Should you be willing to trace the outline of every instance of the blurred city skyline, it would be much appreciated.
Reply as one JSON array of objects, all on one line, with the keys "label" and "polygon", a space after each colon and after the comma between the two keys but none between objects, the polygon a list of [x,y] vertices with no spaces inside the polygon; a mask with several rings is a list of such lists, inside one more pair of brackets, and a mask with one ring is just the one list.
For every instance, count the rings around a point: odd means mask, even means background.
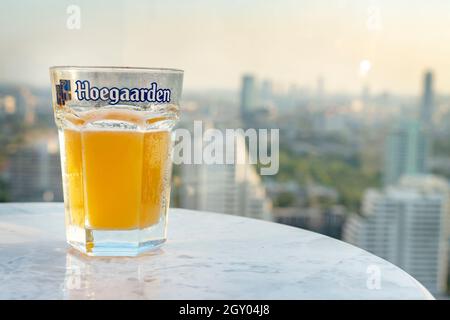
[{"label": "blurred city skyline", "polygon": [[[200,120],[208,127],[220,130],[231,128],[279,129],[279,172],[272,176],[259,176],[258,165],[174,165],[171,206],[246,216],[282,223],[322,233],[354,244],[398,265],[422,282],[440,299],[450,292],[450,135],[450,32],[447,26],[450,16],[450,1],[432,0],[427,2],[374,0],[292,1],[167,1],[61,1],[56,3],[6,0],[0,6],[0,140],[0,201],[63,201],[56,127],[53,120],[48,69],[50,65],[98,65],[168,67],[184,69],[185,75],[179,127],[192,132],[194,122]],[[81,28],[72,30],[66,26],[71,4],[80,9]],[[243,137],[239,147],[243,154],[249,151],[247,143]]]},{"label": "blurred city skyline", "polygon": [[[450,93],[450,64],[447,58],[450,54],[450,31],[446,26],[450,13],[450,2],[440,0],[429,1],[425,7],[418,1],[347,1],[343,0],[327,1],[207,1],[201,0],[185,2],[165,1],[68,1],[52,2],[12,1],[6,0],[0,6],[0,49],[3,53],[0,68],[0,83],[12,83],[48,87],[48,67],[52,65],[118,65],[172,67],[185,69],[185,90],[216,89],[239,90],[239,74],[252,73],[263,79],[273,79],[275,89],[287,90],[292,85],[303,87],[315,86],[317,79],[324,78],[324,88],[329,92],[359,93],[366,85],[374,92],[393,91],[400,94],[421,95],[421,76],[425,70],[432,69],[437,77],[435,92],[445,94]],[[70,29],[66,27],[68,5],[77,5],[80,9],[80,29]]]}]

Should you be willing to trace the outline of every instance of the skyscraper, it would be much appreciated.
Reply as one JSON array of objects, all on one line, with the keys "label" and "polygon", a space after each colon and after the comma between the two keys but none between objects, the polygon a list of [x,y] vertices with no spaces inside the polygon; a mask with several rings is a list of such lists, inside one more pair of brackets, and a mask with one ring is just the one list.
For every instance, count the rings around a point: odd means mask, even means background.
[{"label": "skyscraper", "polygon": [[389,185],[394,184],[404,175],[422,174],[427,172],[427,164],[430,146],[429,139],[427,132],[423,125],[417,121],[405,120],[397,124],[392,128],[387,137],[385,143],[384,168],[384,184]]},{"label": "skyscraper", "polygon": [[418,280],[433,293],[441,293],[445,291],[447,280],[447,227],[449,211],[449,194],[448,185],[445,180],[432,176],[403,177],[401,182],[395,186],[388,187],[383,190],[369,190],[364,194],[362,216],[354,216],[348,219],[344,229],[344,240],[369,251],[389,261],[402,268]]},{"label": "skyscraper", "polygon": [[433,80],[433,74],[431,71],[427,71],[424,75],[423,86],[423,95],[420,112],[420,119],[423,124],[428,127],[431,124],[434,110],[434,103]]},{"label": "skyscraper", "polygon": [[271,81],[266,79],[262,82],[260,96],[263,103],[266,104],[270,103],[272,99],[273,90],[272,89],[272,83]]},{"label": "skyscraper", "polygon": [[317,80],[317,98],[318,102],[322,102],[324,97],[325,91],[325,81],[323,77],[321,75]]},{"label": "skyscraper", "polygon": [[58,142],[56,137],[48,140],[44,138],[30,143],[22,147],[11,157],[7,172],[7,180],[10,187],[10,201],[62,201],[63,199],[60,160],[58,149]]},{"label": "skyscraper", "polygon": [[361,99],[364,105],[366,106],[370,99],[370,87],[368,85],[364,85],[362,89],[361,95]]},{"label": "skyscraper", "polygon": [[251,111],[256,105],[256,86],[254,76],[250,75],[245,75],[242,77],[241,92],[241,98],[240,102],[241,114],[242,118],[244,121],[247,119],[248,115]]}]

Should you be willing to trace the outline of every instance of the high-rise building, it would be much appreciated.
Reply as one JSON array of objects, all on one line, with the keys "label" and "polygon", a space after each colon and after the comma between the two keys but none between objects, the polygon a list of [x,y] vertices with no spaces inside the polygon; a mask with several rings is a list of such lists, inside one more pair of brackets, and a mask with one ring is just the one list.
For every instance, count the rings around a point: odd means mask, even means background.
[{"label": "high-rise building", "polygon": [[6,176],[9,187],[9,199],[12,201],[62,201],[63,197],[60,161],[57,137],[49,139],[44,139],[32,142],[20,148],[11,156],[7,170]]},{"label": "high-rise building", "polygon": [[323,99],[325,94],[325,81],[323,77],[321,75],[317,80],[317,100],[320,102],[322,102]]},{"label": "high-rise building", "polygon": [[433,80],[433,74],[431,71],[427,71],[424,76],[423,85],[423,95],[420,112],[420,120],[425,126],[429,126],[431,124],[434,110],[434,103]]},{"label": "high-rise building", "polygon": [[254,76],[250,75],[245,75],[242,77],[241,94],[240,101],[241,115],[244,120],[248,117],[249,114],[256,105],[257,104],[256,99],[257,97],[255,80]]},{"label": "high-rise building", "polygon": [[392,128],[387,137],[385,142],[384,161],[384,184],[387,185],[395,184],[404,175],[409,175],[422,174],[427,172],[429,151],[430,146],[429,139],[427,132],[423,125],[416,121],[406,120],[397,124]]},{"label": "high-rise building", "polygon": [[370,100],[370,87],[368,85],[364,85],[362,89],[361,96],[361,100],[363,103],[366,107]]},{"label": "high-rise building", "polygon": [[433,293],[437,294],[445,292],[447,280],[448,231],[447,227],[449,211],[449,192],[448,183],[444,180],[433,176],[426,175],[422,176],[406,176],[395,186],[387,187],[383,190],[369,190],[364,194],[362,215],[350,217],[345,225],[343,239],[348,242],[371,252],[385,259],[402,268],[418,280]]},{"label": "high-rise building", "polygon": [[261,90],[260,94],[261,100],[265,105],[269,104],[272,100],[273,96],[272,82],[271,81],[266,79],[266,80],[263,81],[261,85]]},{"label": "high-rise building", "polygon": [[[180,207],[190,209],[231,214],[267,220],[271,220],[271,203],[267,196],[264,185],[254,166],[250,164],[183,164],[181,167],[181,181],[179,201]],[[235,146],[235,153],[239,154],[244,152],[247,153],[246,149],[245,140],[242,135],[237,135]]]}]

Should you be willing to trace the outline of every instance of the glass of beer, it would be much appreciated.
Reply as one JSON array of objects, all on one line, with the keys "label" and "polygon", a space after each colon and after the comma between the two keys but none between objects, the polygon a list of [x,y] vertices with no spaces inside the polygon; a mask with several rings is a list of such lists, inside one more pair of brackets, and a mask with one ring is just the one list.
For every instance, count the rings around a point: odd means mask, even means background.
[{"label": "glass of beer", "polygon": [[111,67],[68,67],[50,67],[54,113],[59,135],[63,182],[67,240],[69,244],[87,255],[96,256],[134,256],[161,245],[166,239],[167,216],[170,197],[170,184],[172,165],[172,130],[179,118],[179,103],[182,89],[183,71],[173,69]]}]

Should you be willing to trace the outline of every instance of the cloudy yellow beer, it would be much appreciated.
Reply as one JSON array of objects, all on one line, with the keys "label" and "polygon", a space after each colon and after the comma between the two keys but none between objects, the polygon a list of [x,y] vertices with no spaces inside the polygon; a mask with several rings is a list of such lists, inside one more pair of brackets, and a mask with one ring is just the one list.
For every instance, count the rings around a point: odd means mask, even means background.
[{"label": "cloudy yellow beer", "polygon": [[64,138],[65,166],[64,171],[67,208],[70,213],[71,224],[84,228],[99,230],[119,230],[142,229],[158,223],[163,208],[168,206],[162,202],[169,200],[169,190],[170,162],[169,156],[170,144],[170,133],[166,131],[140,131],[108,129],[64,129],[63,134]]}]

